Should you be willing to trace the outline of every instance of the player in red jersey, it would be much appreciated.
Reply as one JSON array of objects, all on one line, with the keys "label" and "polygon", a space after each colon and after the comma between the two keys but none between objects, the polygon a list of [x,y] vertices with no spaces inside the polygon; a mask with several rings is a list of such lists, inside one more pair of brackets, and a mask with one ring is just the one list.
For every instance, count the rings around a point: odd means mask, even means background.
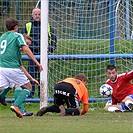
[{"label": "player in red jersey", "polygon": [[133,83],[132,85],[131,81],[133,78],[133,70],[129,72],[120,74],[118,74],[117,70],[115,66],[116,65],[109,64],[106,69],[106,74],[109,79],[105,82],[108,84],[111,86],[112,86],[113,90],[112,99],[112,103],[111,105],[107,105],[104,107],[104,111],[105,110],[113,112],[122,111],[120,112],[127,111],[132,111],[133,109]]}]

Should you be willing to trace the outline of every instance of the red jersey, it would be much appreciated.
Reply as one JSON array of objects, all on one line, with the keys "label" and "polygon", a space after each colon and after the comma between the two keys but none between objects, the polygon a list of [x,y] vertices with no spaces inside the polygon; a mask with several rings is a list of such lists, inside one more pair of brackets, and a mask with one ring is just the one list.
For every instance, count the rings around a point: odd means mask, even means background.
[{"label": "red jersey", "polygon": [[105,82],[110,85],[110,87],[111,85],[113,89],[112,100],[112,104],[117,104],[118,102],[122,102],[123,99],[127,96],[131,94],[133,94],[133,83],[132,85],[131,81],[133,78],[133,71],[129,71],[131,72],[120,74],[121,75],[117,75],[117,79],[113,82],[109,79]]}]

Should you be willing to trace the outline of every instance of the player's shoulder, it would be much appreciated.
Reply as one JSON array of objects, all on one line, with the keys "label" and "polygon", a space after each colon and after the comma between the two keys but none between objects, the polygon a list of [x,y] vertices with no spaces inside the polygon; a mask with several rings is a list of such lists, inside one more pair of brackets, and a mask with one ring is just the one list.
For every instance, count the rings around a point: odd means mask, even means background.
[{"label": "player's shoulder", "polygon": [[122,74],[118,74],[118,77],[124,76],[126,73],[120,73]]},{"label": "player's shoulder", "polygon": [[118,77],[121,77],[126,76],[132,74],[133,74],[133,70],[132,70],[129,72],[123,73],[118,75]]},{"label": "player's shoulder", "polygon": [[12,34],[12,32],[6,32],[4,33],[0,36],[1,38],[9,35],[10,34]]},{"label": "player's shoulder", "polygon": [[133,74],[133,70],[131,70],[131,71],[119,74],[118,76],[123,76],[129,74]]},{"label": "player's shoulder", "polygon": [[133,72],[133,70],[129,71],[131,72],[127,72],[127,74],[132,74]]},{"label": "player's shoulder", "polygon": [[21,36],[23,34],[16,32],[13,33],[16,35]]},{"label": "player's shoulder", "polygon": [[133,75],[133,71],[128,72],[124,73],[118,75],[118,79],[126,78],[132,75]]},{"label": "player's shoulder", "polygon": [[21,33],[15,32],[14,31],[14,35],[17,37],[19,37],[23,38],[23,35]]}]

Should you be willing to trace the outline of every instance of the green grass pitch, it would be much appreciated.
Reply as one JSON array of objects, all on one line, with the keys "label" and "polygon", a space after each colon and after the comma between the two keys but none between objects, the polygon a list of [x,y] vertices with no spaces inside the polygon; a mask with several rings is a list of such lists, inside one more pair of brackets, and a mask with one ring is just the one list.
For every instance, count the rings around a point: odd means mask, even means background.
[{"label": "green grass pitch", "polygon": [[[19,118],[17,117],[16,116],[14,112],[10,111],[10,106],[9,102],[7,107],[0,105],[0,133],[132,133],[133,131],[133,112],[123,113],[111,113],[107,112],[102,109],[93,109],[95,110],[90,109],[86,115],[80,116],[69,116],[63,117],[58,114],[50,113],[45,114],[44,116],[40,117],[34,115],[30,117]],[[39,103],[32,103],[30,104],[25,104],[25,108],[29,111],[33,111],[35,115],[39,108]]]}]

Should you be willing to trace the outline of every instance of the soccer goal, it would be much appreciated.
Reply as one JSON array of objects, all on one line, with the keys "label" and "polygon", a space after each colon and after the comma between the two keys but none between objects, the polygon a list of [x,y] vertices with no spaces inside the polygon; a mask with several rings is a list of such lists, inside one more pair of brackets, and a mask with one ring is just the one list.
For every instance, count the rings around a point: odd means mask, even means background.
[{"label": "soccer goal", "polygon": [[[130,71],[132,68],[133,56],[132,51],[133,45],[132,41],[133,21],[133,4],[132,0],[48,0],[48,22],[53,28],[57,37],[57,46],[53,53],[47,55],[46,62],[48,58],[48,63],[43,62],[46,68],[47,66],[47,73],[44,73],[46,80],[45,85],[46,83],[47,96],[48,100],[53,98],[53,87],[58,81],[63,79],[67,77],[72,77],[79,73],[84,73],[89,79],[87,86],[89,94],[89,100],[91,107],[101,107],[101,103],[109,99],[107,98],[102,98],[99,93],[99,89],[102,84],[104,84],[107,79],[106,74],[106,66],[110,63],[114,63],[117,67],[119,73]],[[23,0],[16,1],[10,1],[10,8],[14,9],[16,10],[12,10],[7,14],[1,14],[0,21],[1,25],[0,29],[0,35],[5,30],[2,25],[4,25],[4,22],[8,15],[16,17],[20,22],[20,31],[23,27],[24,23],[30,20],[31,16],[31,12],[34,7],[45,8],[45,5],[42,6],[40,3],[46,3],[42,0],[38,1],[30,0],[29,1]],[[23,55],[24,63],[29,59]],[[42,9],[42,15],[46,15],[43,11],[47,10]],[[0,12],[4,11],[1,7]],[[39,54],[36,58],[40,59]],[[44,37],[48,35],[42,35]],[[37,94],[37,88],[35,92]],[[43,25],[41,28],[44,29]]]},{"label": "soccer goal", "polygon": [[89,94],[89,101],[92,102],[92,106],[99,106],[101,102],[109,99],[104,99],[100,97],[99,93],[99,89],[102,84],[107,80],[105,73],[106,69],[106,65],[110,63],[115,63],[120,73],[130,71],[132,68],[132,57],[133,59],[132,50],[132,41],[131,37],[132,29],[132,17],[133,13],[132,10],[133,2],[128,0],[123,1],[119,0],[95,0],[91,1],[85,0],[66,0],[62,1],[58,0],[49,0],[49,20],[50,24],[54,27],[58,38],[57,47],[52,55],[48,55],[49,61],[48,67],[49,69],[48,73],[49,77],[48,83],[49,93],[49,97],[51,97],[53,93],[53,88],[54,84],[58,82],[58,81],[67,77],[72,77],[78,73],[85,73],[89,79],[88,85],[87,86]]}]

